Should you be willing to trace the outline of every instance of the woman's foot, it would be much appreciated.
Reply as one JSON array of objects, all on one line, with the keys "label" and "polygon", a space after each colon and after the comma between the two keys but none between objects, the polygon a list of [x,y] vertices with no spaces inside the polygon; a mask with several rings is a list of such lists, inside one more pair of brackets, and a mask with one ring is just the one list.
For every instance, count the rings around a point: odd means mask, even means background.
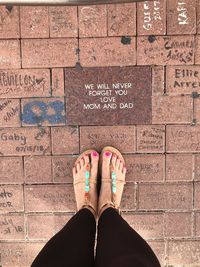
[{"label": "woman's foot", "polygon": [[90,150],[82,154],[80,158],[75,162],[75,166],[73,169],[74,188],[76,201],[77,205],[77,210],[79,210],[83,208],[86,208],[90,210],[94,215],[96,218],[97,208],[97,175],[98,171],[99,155],[96,151],[92,151]]},{"label": "woman's foot", "polygon": [[98,209],[98,214],[99,218],[100,216],[104,210],[110,207],[112,207],[116,209],[119,209],[125,182],[126,168],[123,163],[125,163],[121,155],[121,158],[115,153],[108,150],[107,152],[107,150],[103,152],[102,159],[102,171],[101,169],[102,178],[101,189],[99,198]]}]

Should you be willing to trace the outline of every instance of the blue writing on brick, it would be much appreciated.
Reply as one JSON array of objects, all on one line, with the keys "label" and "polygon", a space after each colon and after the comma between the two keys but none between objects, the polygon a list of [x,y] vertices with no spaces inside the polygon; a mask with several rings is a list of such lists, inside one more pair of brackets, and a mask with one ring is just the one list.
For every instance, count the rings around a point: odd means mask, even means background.
[{"label": "blue writing on brick", "polygon": [[47,103],[46,103],[42,101],[33,101],[28,103],[24,105],[23,111],[22,118],[23,123],[28,124],[40,124],[46,121],[47,121],[51,124],[55,124],[64,123],[65,121],[65,116],[63,115],[64,111],[64,103],[61,101],[58,100]]}]

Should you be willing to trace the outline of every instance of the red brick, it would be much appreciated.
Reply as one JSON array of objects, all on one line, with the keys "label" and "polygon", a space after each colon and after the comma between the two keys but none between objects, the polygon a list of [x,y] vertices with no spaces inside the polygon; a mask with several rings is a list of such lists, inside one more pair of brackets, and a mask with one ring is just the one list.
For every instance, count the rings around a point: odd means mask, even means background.
[{"label": "red brick", "polygon": [[23,165],[22,158],[20,157],[0,157],[0,183],[22,183],[24,182],[23,171]]},{"label": "red brick", "polygon": [[195,155],[194,162],[194,178],[196,181],[200,181],[200,155]]},{"label": "red brick", "polygon": [[51,6],[49,7],[50,25],[50,36],[53,37],[77,37],[78,35],[78,31],[77,12],[77,7],[75,6]]},{"label": "red brick", "polygon": [[50,71],[46,69],[21,69],[17,70],[0,70],[0,98],[12,98],[39,97],[50,96]]},{"label": "red brick", "polygon": [[76,208],[76,204],[74,195],[74,191],[72,185],[61,185],[63,186],[55,185],[40,185],[36,186],[26,186],[25,189],[25,208],[27,212],[34,212],[38,211],[43,212],[52,211],[50,212],[57,211],[61,212],[68,211],[74,211]]},{"label": "red brick", "polygon": [[55,226],[54,224],[55,228],[55,233],[56,233],[62,229],[67,223],[71,218],[74,215],[66,214],[55,214],[54,218]]},{"label": "red brick", "polygon": [[194,63],[194,45],[195,47],[194,38],[192,35],[186,35],[182,36],[153,36],[137,37],[137,64],[140,65],[189,65]]},{"label": "red brick", "polygon": [[108,9],[108,36],[119,36],[136,35],[136,4],[134,3],[124,3],[122,4],[109,4],[107,5]]},{"label": "red brick", "polygon": [[22,110],[22,125],[24,126],[29,125],[36,126],[34,125],[41,126],[48,126],[65,125],[66,118],[65,117],[65,107],[64,98],[34,98],[30,99],[23,99],[21,100]]},{"label": "red brick", "polygon": [[172,123],[187,123],[192,122],[193,114],[193,99],[189,96],[169,96],[163,95],[165,96],[153,96],[152,99],[152,122],[156,124],[163,123],[163,124]]},{"label": "red brick", "polygon": [[135,189],[135,185],[130,183],[126,183],[124,187],[124,189],[122,197],[121,206],[120,205],[122,211],[123,210],[135,210],[136,208],[136,198]]},{"label": "red brick", "polygon": [[195,183],[194,186],[194,208],[196,209],[200,209],[200,183]]},{"label": "red brick", "polygon": [[51,162],[51,157],[49,156],[38,156],[34,157],[30,156],[24,158],[24,168],[26,183],[48,183],[52,182]]},{"label": "red brick", "polygon": [[197,123],[200,123],[200,107],[199,109],[200,105],[199,107],[200,103],[200,98],[195,98],[194,101],[194,117],[197,121]]},{"label": "red brick", "polygon": [[157,238],[163,238],[164,236],[164,231],[163,224],[164,226],[163,219],[163,214],[159,213],[141,213],[135,214],[127,213],[129,214],[124,214],[123,217],[135,231],[137,231],[146,241],[146,239]]},{"label": "red brick", "polygon": [[22,62],[23,68],[30,68],[55,67],[64,67],[75,66],[77,59],[77,55],[76,50],[78,45],[77,43],[77,39],[73,38],[66,39],[62,38],[58,39],[38,39],[22,40]]},{"label": "red brick", "polygon": [[28,239],[31,240],[37,240],[50,239],[54,234],[54,215],[42,214],[38,215],[27,215],[27,227]]},{"label": "red brick", "polygon": [[0,213],[15,212],[19,212],[24,210],[23,197],[23,187],[19,185],[0,185]]},{"label": "red brick", "polygon": [[164,35],[166,32],[166,0],[162,0],[158,1],[146,1],[141,3],[137,3],[137,15],[138,31],[138,35]]},{"label": "red brick", "polygon": [[167,154],[166,157],[166,180],[170,181],[181,180],[193,180],[193,162],[192,155]]},{"label": "red brick", "polygon": [[74,163],[77,158],[76,156],[72,156],[66,155],[68,156],[55,156],[52,158],[53,172],[53,176],[54,182],[59,183],[71,183],[73,182],[72,173],[72,169],[74,165]]},{"label": "red brick", "polygon": [[0,98],[0,127],[16,127],[21,126],[20,115],[20,103],[19,99],[7,99],[1,100]]},{"label": "red brick", "polygon": [[184,213],[166,213],[165,216],[165,236],[168,237],[179,237],[183,238],[184,237],[191,237],[192,235],[192,214],[187,212],[182,212]]},{"label": "red brick", "polygon": [[200,32],[200,3],[198,0],[197,2],[197,31],[198,35]]},{"label": "red brick", "polygon": [[196,212],[195,215],[195,236],[200,237],[200,212]]},{"label": "red brick", "polygon": [[123,153],[128,153],[135,152],[135,126],[97,126],[99,127],[93,126],[87,126],[85,127],[80,127],[80,150],[83,151],[87,149],[94,149],[100,152],[105,146],[113,146],[120,150]]},{"label": "red brick", "polygon": [[44,245],[44,243],[39,243],[17,242],[9,242],[3,243],[4,242],[0,243],[1,257],[1,264],[5,267],[30,267],[33,261]]},{"label": "red brick", "polygon": [[17,240],[24,239],[25,237],[24,221],[24,217],[23,214],[14,214],[10,215],[0,215],[0,239],[3,240],[8,240],[12,239]]},{"label": "red brick", "polygon": [[163,66],[154,66],[152,69],[152,94],[155,95],[160,95],[164,94],[165,78],[165,70]]},{"label": "red brick", "polygon": [[184,210],[188,209],[191,210],[192,208],[192,184],[188,183],[174,184],[176,183],[168,183],[164,184],[139,184],[138,195],[138,205],[139,209],[158,210]]},{"label": "red brick", "polygon": [[165,266],[165,245],[164,241],[147,241],[147,242],[153,250],[159,261],[161,265],[161,266]]},{"label": "red brick", "polygon": [[173,125],[167,125],[166,132],[166,144],[167,152],[196,152],[200,151],[200,125],[195,126],[185,125],[179,125],[181,126]]},{"label": "red brick", "polygon": [[178,266],[184,265],[185,266],[197,266],[199,265],[200,253],[199,244],[199,240],[175,240],[173,241],[169,241],[168,246],[168,263],[169,265]]},{"label": "red brick", "polygon": [[160,125],[137,125],[137,152],[161,153],[165,151],[165,130],[164,126]]},{"label": "red brick", "polygon": [[91,5],[89,6],[79,6],[78,9],[79,16],[78,14],[79,20],[79,36],[82,37],[96,37],[107,36],[107,10],[106,5]]},{"label": "red brick", "polygon": [[48,11],[48,7],[46,6],[21,6],[20,9],[20,16],[21,36],[23,38],[48,38],[49,36],[49,26]]},{"label": "red brick", "polygon": [[166,88],[166,92],[170,94],[191,94],[192,92],[196,92],[200,93],[200,70],[199,66],[167,66],[166,73],[166,83],[167,87]]},{"label": "red brick", "polygon": [[21,67],[20,58],[20,44],[19,40],[0,40],[0,52],[1,50],[0,59],[0,69],[2,69],[9,68],[7,69],[19,68]]},{"label": "red brick", "polygon": [[88,38],[80,39],[80,59],[81,65],[87,67],[96,66],[100,67],[101,66],[127,66],[136,64],[136,46],[135,37],[108,37],[106,38]]},{"label": "red brick", "polygon": [[195,64],[200,64],[200,37],[198,34],[196,37],[196,43],[195,58]]},{"label": "red brick", "polygon": [[147,155],[143,154],[145,155],[127,155],[125,156],[126,166],[127,170],[126,181],[133,181],[137,182],[144,181],[162,181],[164,178],[164,156],[162,155]]},{"label": "red brick", "polygon": [[181,1],[177,0],[169,0],[167,3],[167,33],[170,34],[195,34],[196,32],[196,0],[185,0]]},{"label": "red brick", "polygon": [[52,96],[64,96],[64,72],[63,68],[54,68],[56,69],[52,69]]},{"label": "red brick", "polygon": [[50,133],[49,128],[36,128],[32,127],[30,128],[26,127],[28,128],[0,128],[0,154],[1,156],[24,155],[40,155],[49,154],[50,152]]},{"label": "red brick", "polygon": [[78,154],[79,152],[79,132],[77,127],[56,127],[52,128],[52,148],[53,154]]},{"label": "red brick", "polygon": [[8,6],[0,6],[1,27],[0,30],[0,38],[6,39],[11,38],[18,38],[20,37],[19,22],[19,7],[15,6],[10,10],[6,7]]}]

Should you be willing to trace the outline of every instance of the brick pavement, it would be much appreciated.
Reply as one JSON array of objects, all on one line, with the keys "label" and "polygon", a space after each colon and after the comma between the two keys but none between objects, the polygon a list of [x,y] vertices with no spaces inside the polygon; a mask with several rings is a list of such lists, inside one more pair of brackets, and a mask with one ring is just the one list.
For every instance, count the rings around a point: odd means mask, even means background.
[{"label": "brick pavement", "polygon": [[[200,107],[200,64],[200,1],[192,0],[159,0],[145,3],[71,7],[48,7],[0,6],[0,193],[0,267],[28,267],[35,256],[48,239],[62,227],[75,212],[75,203],[73,194],[71,169],[78,154],[88,148],[96,148],[100,151],[104,145],[114,145],[123,152],[126,159],[128,169],[126,185],[122,203],[123,216],[152,246],[160,260],[163,267],[200,266]],[[146,124],[118,125],[106,126],[70,125],[66,122],[66,99],[64,87],[64,68],[127,66],[146,65],[151,66],[152,78],[152,121]]]}]

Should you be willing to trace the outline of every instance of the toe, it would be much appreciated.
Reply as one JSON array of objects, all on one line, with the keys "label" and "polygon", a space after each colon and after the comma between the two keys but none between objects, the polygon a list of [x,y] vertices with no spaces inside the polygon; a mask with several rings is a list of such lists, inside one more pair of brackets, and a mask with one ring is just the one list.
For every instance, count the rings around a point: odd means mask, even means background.
[{"label": "toe", "polygon": [[81,165],[79,161],[76,166],[76,169],[78,173],[81,169]]},{"label": "toe", "polygon": [[85,163],[84,158],[81,158],[79,163],[82,170],[82,168],[83,168]]},{"label": "toe", "polygon": [[84,161],[84,165],[88,165],[88,164],[90,160],[88,155],[86,155],[83,157]]},{"label": "toe", "polygon": [[117,157],[115,153],[114,155],[113,153],[111,161],[112,165],[113,166],[117,165],[116,164]]},{"label": "toe", "polygon": [[125,166],[124,168],[123,166],[122,172],[125,176],[127,170]]},{"label": "toe", "polygon": [[75,176],[77,172],[76,171],[76,167],[73,167],[72,174],[73,172],[73,176]]},{"label": "toe", "polygon": [[119,167],[120,172],[122,172],[123,168],[123,164],[121,160]]},{"label": "toe", "polygon": [[116,163],[116,165],[115,165],[118,170],[120,165],[120,160],[121,159],[117,158]]},{"label": "toe", "polygon": [[113,154],[109,151],[105,151],[103,155],[103,164],[110,164],[112,155]]},{"label": "toe", "polygon": [[91,154],[91,167],[92,165],[91,170],[91,176],[95,178],[97,177],[98,167],[99,158],[99,154],[95,151],[94,150]]}]

